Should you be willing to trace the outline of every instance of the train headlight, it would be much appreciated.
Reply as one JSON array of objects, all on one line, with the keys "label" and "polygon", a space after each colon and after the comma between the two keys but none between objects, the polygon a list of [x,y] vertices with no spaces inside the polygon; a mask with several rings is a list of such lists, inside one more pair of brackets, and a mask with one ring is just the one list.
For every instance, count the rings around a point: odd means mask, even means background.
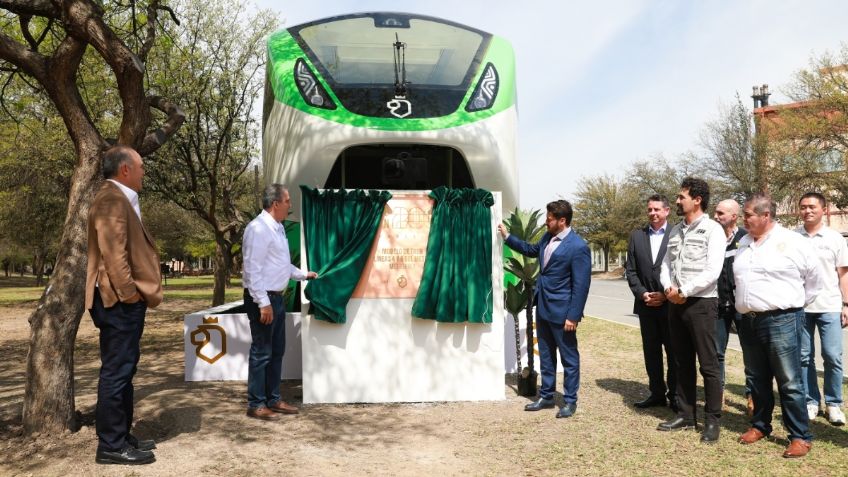
[{"label": "train headlight", "polygon": [[491,108],[495,101],[498,91],[499,83],[497,70],[492,63],[488,63],[485,68],[484,72],[474,90],[469,101],[466,105],[465,110],[469,112],[475,112]]},{"label": "train headlight", "polygon": [[294,71],[297,87],[304,100],[309,104],[315,107],[332,110],[336,109],[336,106],[326,91],[306,64],[304,60],[300,58],[296,60]]}]

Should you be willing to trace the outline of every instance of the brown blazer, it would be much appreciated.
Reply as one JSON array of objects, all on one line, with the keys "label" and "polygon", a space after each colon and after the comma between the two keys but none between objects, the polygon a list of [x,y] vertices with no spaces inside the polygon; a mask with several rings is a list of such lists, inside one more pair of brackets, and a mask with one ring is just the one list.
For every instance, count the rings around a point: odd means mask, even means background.
[{"label": "brown blazer", "polygon": [[95,197],[90,210],[88,224],[88,259],[85,304],[86,309],[92,309],[95,285],[99,283],[99,290],[104,306],[108,308],[133,296],[138,291],[149,307],[155,307],[161,303],[163,297],[159,257],[154,241],[133,209],[129,201],[117,185],[107,180],[103,182]]}]

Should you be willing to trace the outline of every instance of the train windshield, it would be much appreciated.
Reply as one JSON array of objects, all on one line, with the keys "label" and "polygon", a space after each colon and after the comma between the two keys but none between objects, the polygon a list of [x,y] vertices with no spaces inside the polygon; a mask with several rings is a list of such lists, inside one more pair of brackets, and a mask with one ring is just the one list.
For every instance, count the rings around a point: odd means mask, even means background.
[{"label": "train windshield", "polygon": [[311,55],[312,59],[333,84],[341,86],[368,85],[390,85],[395,83],[396,77],[395,42],[404,43],[401,67],[405,69],[407,81],[414,85],[457,87],[468,83],[486,46],[489,34],[435,18],[395,14],[361,14],[334,18],[293,28],[289,31]]}]

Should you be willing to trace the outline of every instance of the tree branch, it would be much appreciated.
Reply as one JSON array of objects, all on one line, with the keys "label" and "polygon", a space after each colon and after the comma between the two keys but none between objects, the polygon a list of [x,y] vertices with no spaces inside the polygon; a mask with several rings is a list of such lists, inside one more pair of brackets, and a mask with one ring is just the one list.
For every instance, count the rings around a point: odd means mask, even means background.
[{"label": "tree branch", "polygon": [[40,16],[48,18],[60,18],[61,12],[51,0],[0,0],[0,9],[6,10],[12,13],[20,15],[29,15]]},{"label": "tree branch", "polygon": [[160,147],[172,136],[173,136],[183,123],[185,119],[185,114],[179,106],[159,96],[151,96],[147,100],[150,107],[157,109],[165,113],[168,117],[165,123],[160,127],[154,131],[147,134],[142,143],[138,151],[141,156],[149,155]]}]

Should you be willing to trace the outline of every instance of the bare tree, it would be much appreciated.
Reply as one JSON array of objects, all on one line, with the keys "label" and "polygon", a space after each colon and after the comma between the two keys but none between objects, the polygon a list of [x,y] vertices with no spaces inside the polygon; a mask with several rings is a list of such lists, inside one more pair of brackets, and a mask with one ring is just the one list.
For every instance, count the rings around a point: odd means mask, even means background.
[{"label": "bare tree", "polygon": [[261,11],[248,15],[243,0],[183,0],[178,9],[187,26],[171,34],[167,48],[162,48],[152,61],[151,67],[160,70],[157,75],[158,87],[183,104],[189,105],[186,124],[159,154],[160,160],[149,169],[152,189],[162,197],[195,214],[208,224],[216,242],[213,305],[224,304],[225,291],[246,223],[254,212],[251,193],[253,186],[248,170],[252,159],[258,156],[259,127],[254,116],[254,107],[265,80],[263,72],[265,57],[264,38],[276,28],[278,22],[274,12]]},{"label": "bare tree", "polygon": [[[25,80],[41,91],[55,107],[73,144],[76,159],[55,270],[37,307],[29,319],[31,330],[23,411],[23,425],[27,432],[75,429],[76,423],[73,372],[74,341],[83,311],[86,259],[87,219],[90,202],[99,180],[100,156],[109,143],[94,119],[84,99],[79,83],[80,68],[87,50],[112,74],[120,106],[116,142],[136,148],[142,156],[149,155],[161,146],[182,124],[184,117],[179,107],[162,97],[146,95],[144,81],[146,60],[155,39],[160,21],[159,14],[170,9],[157,0],[142,5],[134,1],[114,7],[107,13],[104,5],[93,0],[0,0],[0,12],[5,20],[0,33],[0,58],[2,70]],[[161,111],[165,117],[154,130],[153,110]],[[129,25],[129,31],[124,32],[110,25],[110,19],[123,28]]]}]

